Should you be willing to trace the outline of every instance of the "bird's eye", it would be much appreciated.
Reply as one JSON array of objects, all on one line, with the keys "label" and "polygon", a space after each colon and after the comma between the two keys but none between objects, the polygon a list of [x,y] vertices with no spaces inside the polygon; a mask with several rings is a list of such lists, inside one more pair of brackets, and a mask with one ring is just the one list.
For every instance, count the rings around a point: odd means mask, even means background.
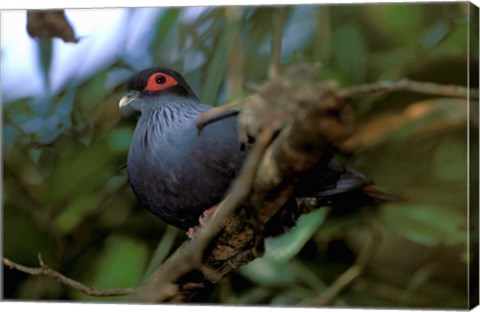
[{"label": "bird's eye", "polygon": [[165,76],[161,75],[158,75],[155,79],[156,83],[159,84],[163,84],[167,81],[166,80]]},{"label": "bird's eye", "polygon": [[163,73],[154,73],[154,74],[150,76],[145,87],[144,88],[145,91],[158,91],[167,89],[174,86],[178,84],[177,80],[173,77],[167,74]]}]

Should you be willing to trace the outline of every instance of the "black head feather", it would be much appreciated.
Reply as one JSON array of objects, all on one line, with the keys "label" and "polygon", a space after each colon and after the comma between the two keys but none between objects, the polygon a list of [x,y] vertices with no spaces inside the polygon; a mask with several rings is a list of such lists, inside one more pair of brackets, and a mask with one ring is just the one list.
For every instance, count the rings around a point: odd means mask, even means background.
[{"label": "black head feather", "polygon": [[[195,94],[181,74],[169,68],[161,67],[153,67],[141,71],[137,73],[130,77],[127,83],[127,91],[131,91],[133,90],[140,91],[143,95],[152,96],[156,96],[164,94],[169,94],[178,95],[184,97],[199,100]],[[156,73],[162,73],[170,76],[177,81],[176,85],[163,90],[155,91],[151,91],[145,90],[149,79],[149,78]]]}]

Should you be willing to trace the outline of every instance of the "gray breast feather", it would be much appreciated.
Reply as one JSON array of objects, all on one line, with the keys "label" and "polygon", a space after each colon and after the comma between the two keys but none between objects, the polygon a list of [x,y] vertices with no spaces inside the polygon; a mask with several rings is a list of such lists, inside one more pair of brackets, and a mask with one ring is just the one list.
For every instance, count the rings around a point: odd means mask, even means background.
[{"label": "gray breast feather", "polygon": [[208,125],[199,132],[196,127],[195,118],[198,113],[188,116],[183,115],[181,120],[171,120],[169,125],[158,126],[160,118],[154,114],[147,119],[140,120],[135,133],[128,159],[128,171],[130,183],[142,205],[161,218],[182,228],[187,228],[195,224],[200,214],[206,209],[219,203],[241,166],[245,157],[245,152],[241,151],[237,131],[237,122],[235,116],[223,119]]}]

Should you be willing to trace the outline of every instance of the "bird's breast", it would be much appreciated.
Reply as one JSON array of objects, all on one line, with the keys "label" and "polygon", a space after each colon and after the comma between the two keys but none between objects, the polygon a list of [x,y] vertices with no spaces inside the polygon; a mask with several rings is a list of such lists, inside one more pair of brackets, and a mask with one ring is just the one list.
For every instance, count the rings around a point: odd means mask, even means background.
[{"label": "bird's breast", "polygon": [[141,204],[156,215],[168,222],[182,228],[193,226],[202,212],[219,202],[223,197],[240,166],[241,158],[237,153],[237,143],[236,128],[229,124],[212,128],[206,131],[198,132],[194,118],[184,120],[169,127],[159,127],[151,123],[146,125],[138,124],[134,134],[128,157],[127,170],[130,183]]}]

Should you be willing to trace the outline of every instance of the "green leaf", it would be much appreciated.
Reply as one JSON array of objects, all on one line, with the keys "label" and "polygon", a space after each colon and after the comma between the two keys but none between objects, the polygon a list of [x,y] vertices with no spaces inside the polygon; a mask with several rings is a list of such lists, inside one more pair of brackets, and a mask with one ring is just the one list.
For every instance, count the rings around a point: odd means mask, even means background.
[{"label": "green leaf", "polygon": [[225,77],[226,64],[227,56],[227,46],[228,32],[223,31],[220,36],[215,46],[214,52],[209,63],[205,81],[203,87],[202,99],[205,103],[209,103],[212,105],[216,103],[217,97],[222,87]]},{"label": "green leaf", "polygon": [[[162,10],[161,16],[157,19],[157,23],[153,27],[156,33],[148,48],[150,54],[154,56],[154,64],[160,64],[164,56],[164,47],[170,45],[170,43],[165,44],[164,42],[167,37],[172,29],[175,30],[177,29],[176,25],[179,24],[179,16],[182,10],[177,8],[168,8],[170,9]],[[179,34],[179,32],[176,33]]]},{"label": "green leaf", "polygon": [[112,89],[116,87],[119,83],[123,81],[131,74],[123,67],[112,66],[105,68],[97,73],[78,88],[75,104],[75,109],[85,115],[89,114],[97,108],[101,102],[107,98],[112,93]]},{"label": "green leaf", "polygon": [[427,30],[421,41],[422,47],[422,48],[427,49],[434,47],[437,44],[446,36],[450,29],[449,28],[448,22],[444,20],[441,20]]},{"label": "green leaf", "polygon": [[128,127],[123,127],[121,128],[117,128],[112,131],[109,135],[109,142],[113,152],[120,152],[127,151],[129,148],[132,139],[133,133],[132,129]]},{"label": "green leaf", "polygon": [[[105,242],[105,250],[98,258],[97,272],[92,284],[99,289],[109,289],[118,288],[135,287],[139,285],[145,266],[147,259],[147,249],[143,242],[129,238],[120,236],[112,236]],[[82,294],[78,294],[79,299],[85,299],[99,301],[120,301],[123,297],[93,298]]]},{"label": "green leaf", "polygon": [[325,291],[328,287],[328,284],[321,279],[319,272],[315,272],[316,267],[309,267],[303,262],[299,260],[295,259],[290,263],[290,267],[294,270],[296,277],[308,286],[313,290],[318,293]]},{"label": "green leaf", "polygon": [[49,92],[50,90],[50,72],[52,60],[53,52],[53,38],[42,38],[40,37],[37,42],[38,56],[39,65],[43,76],[45,89]]},{"label": "green leaf", "polygon": [[239,296],[230,302],[226,302],[229,304],[242,305],[262,303],[265,303],[267,299],[271,296],[274,291],[274,290],[268,288],[262,287],[253,287],[244,292]]},{"label": "green leaf", "polygon": [[479,36],[472,35],[468,36],[469,32],[469,28],[468,19],[465,19],[452,26],[448,28],[448,33],[443,36],[429,52],[429,57],[441,57],[445,55],[452,54],[466,54],[469,46],[469,41],[473,41]]},{"label": "green leaf", "polygon": [[419,244],[429,246],[434,246],[442,243],[451,245],[453,244],[466,243],[467,239],[467,234],[463,228],[466,222],[465,217],[459,212],[451,209],[447,209],[430,204],[411,204],[407,205],[393,204],[389,204],[384,207],[382,216],[386,226],[396,232],[408,239]]},{"label": "green leaf", "polygon": [[295,273],[287,264],[283,263],[278,263],[274,262],[270,259],[264,258],[258,258],[240,269],[240,272],[246,277],[252,281],[258,284],[270,286],[276,286],[287,285],[292,282],[296,280]]},{"label": "green leaf", "polygon": [[341,26],[333,33],[332,44],[332,51],[335,51],[332,56],[333,60],[333,64],[337,70],[341,71],[345,79],[344,83],[351,84],[360,83],[364,81],[367,73],[367,57],[368,57],[366,44],[363,36],[358,27],[352,24],[346,24],[345,26]]},{"label": "green leaf", "polygon": [[3,236],[3,255],[13,260],[26,265],[38,265],[37,256],[39,252],[46,256],[53,250],[54,243],[49,235],[40,229],[34,221],[35,220],[30,220],[21,215],[19,211],[14,209],[9,205],[4,207],[4,211],[3,215],[4,219],[2,226]]},{"label": "green leaf", "polygon": [[400,4],[387,4],[385,5],[376,5],[368,6],[368,8],[372,17],[374,16],[378,25],[381,25],[382,30],[387,34],[389,34],[393,37],[391,39],[400,44],[415,44],[416,39],[419,35],[418,29],[423,29],[421,25],[424,20],[422,15],[424,6],[422,5]]},{"label": "green leaf", "polygon": [[82,221],[83,217],[92,211],[96,207],[96,203],[98,202],[100,194],[92,194],[90,195],[80,195],[76,198],[64,209],[61,212],[54,220],[52,226],[55,231],[60,235],[63,235],[71,231],[78,223]]},{"label": "green leaf", "polygon": [[175,227],[167,226],[164,234],[161,239],[147,268],[143,277],[143,282],[147,282],[150,277],[166,258],[170,252],[172,248],[179,231]]},{"label": "green leaf", "polygon": [[439,147],[436,150],[433,159],[434,172],[437,177],[445,181],[462,182],[466,183],[467,175],[467,142],[458,139],[456,140],[447,140],[441,143]]},{"label": "green leaf", "polygon": [[259,258],[240,269],[242,274],[251,280],[261,285],[274,286],[285,285],[298,280],[299,278],[314,289],[324,289],[324,284],[320,279],[313,277],[308,279],[305,275],[306,269],[297,263],[290,263],[289,261],[298,254],[305,244],[322,224],[325,220],[329,210],[327,207],[302,216],[298,221],[297,225],[288,233],[277,238],[268,239],[266,242],[266,254],[263,258]]},{"label": "green leaf", "polygon": [[98,192],[100,187],[104,186],[113,173],[115,164],[113,161],[114,154],[109,150],[109,146],[103,142],[98,141],[90,146],[77,146],[69,150],[64,150],[57,161],[52,175],[49,179],[50,203],[55,204],[59,204],[66,200],[73,198],[79,194],[94,191]]},{"label": "green leaf", "polygon": [[297,225],[286,234],[278,237],[266,240],[266,253],[265,257],[270,260],[277,263],[285,263],[295,257],[320,226],[324,223],[329,210],[327,207],[302,216],[299,218]]}]

